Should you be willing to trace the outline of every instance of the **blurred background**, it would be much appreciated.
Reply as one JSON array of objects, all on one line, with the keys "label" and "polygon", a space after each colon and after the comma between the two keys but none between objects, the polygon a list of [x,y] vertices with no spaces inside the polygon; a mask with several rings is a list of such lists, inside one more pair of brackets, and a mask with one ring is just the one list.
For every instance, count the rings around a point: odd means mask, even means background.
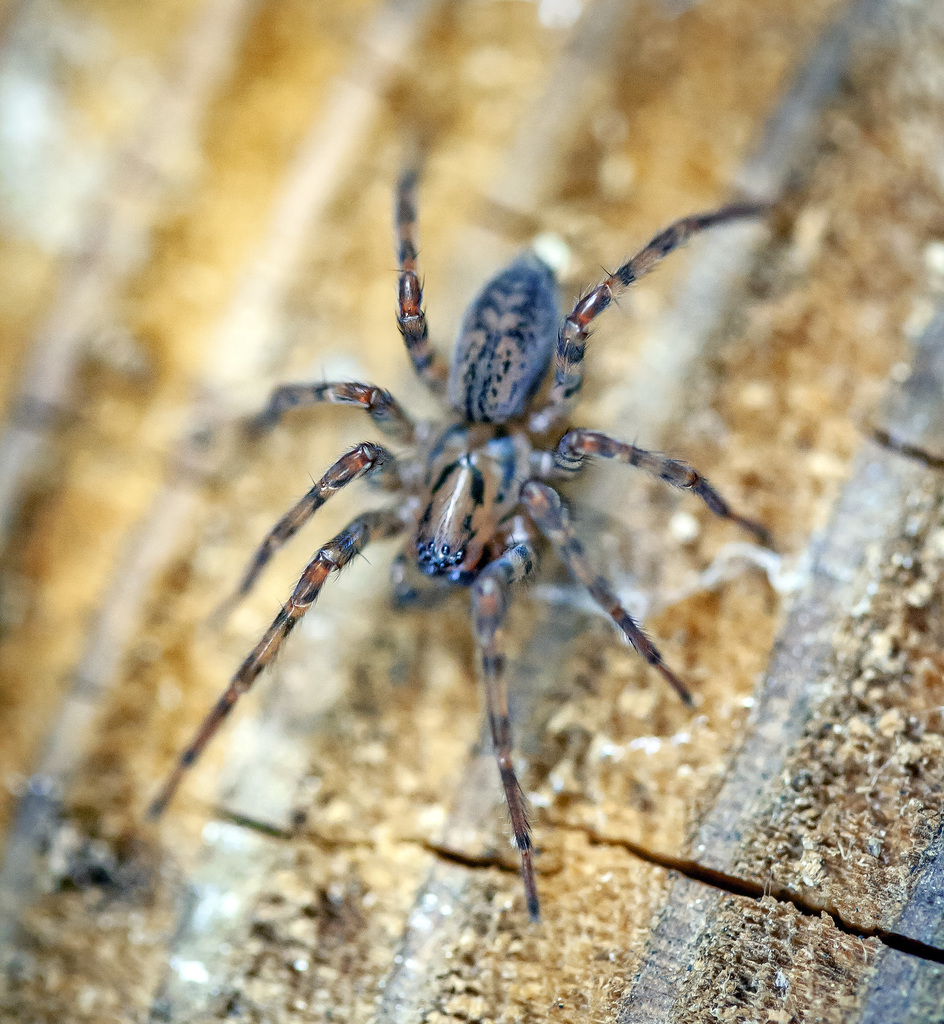
[{"label": "blurred background", "polygon": [[[944,285],[941,7],[931,4],[797,0],[150,0],[0,0],[0,825],[7,842],[0,887],[7,966],[0,1005],[12,1020],[615,1019],[667,882],[664,868],[590,843],[579,827],[604,815],[612,833],[677,853],[724,770],[810,534],[823,524],[887,380],[907,371],[907,342],[928,323]],[[478,757],[480,712],[465,598],[436,611],[391,618],[386,605],[387,545],[340,577],[195,772],[161,826],[143,826],[143,808],[180,747],[278,607],[309,552],[376,497],[358,484],[274,561],[257,591],[220,631],[206,624],[264,532],[346,446],[375,434],[357,411],[325,408],[291,418],[267,440],[249,445],[236,426],[281,380],[362,379],[389,388],[416,416],[443,417],[411,374],[395,324],[391,189],[406,156],[418,143],[427,151],[419,205],[420,262],[433,341],[447,353],[464,306],[488,275],[538,235],[559,254],[565,305],[674,218],[749,194],[775,203],[769,219],[704,238],[618,302],[593,335],[578,422],[688,459],[778,539],[778,560],[730,550],[733,530],[616,467],[594,471],[578,489],[591,545],[653,616],[652,629],[701,698],[695,714],[675,705],[597,616],[546,598],[567,589],[551,568],[511,619],[519,747],[539,838],[546,925],[528,933],[493,765]],[[423,946],[416,914],[430,910],[431,877],[452,889],[456,913],[431,917]]]}]

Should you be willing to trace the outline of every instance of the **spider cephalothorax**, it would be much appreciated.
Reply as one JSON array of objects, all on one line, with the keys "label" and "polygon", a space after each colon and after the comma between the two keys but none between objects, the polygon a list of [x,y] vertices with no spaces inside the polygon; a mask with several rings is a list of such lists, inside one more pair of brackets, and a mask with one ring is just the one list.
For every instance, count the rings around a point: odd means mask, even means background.
[{"label": "spider cephalothorax", "polygon": [[[521,864],[530,918],[539,916],[528,820],[513,764],[503,656],[495,639],[507,611],[511,586],[534,573],[539,543],[546,540],[634,647],[689,704],[690,694],[619,601],[607,579],[594,571],[570,525],[567,511],[549,482],[575,475],[590,457],[610,458],[638,467],[676,487],[692,490],[717,515],[732,520],[766,543],[764,527],[735,513],[709,483],[687,464],[589,430],[565,428],[582,382],[582,362],[590,325],[614,297],[695,233],[713,225],[759,214],[764,207],[743,203],[677,221],[576,303],[561,323],[554,272],[535,254],[525,253],[484,286],[465,314],[449,368],[431,351],[416,264],[415,227],[416,172],[409,171],[399,181],[395,210],[399,264],[398,323],[415,370],[436,394],[445,397],[458,421],[443,425],[415,424],[387,391],[367,384],[326,382],[278,387],[254,426],[269,430],[289,408],[328,402],[361,406],[383,431],[413,454],[398,457],[377,443],[363,442],[341,457],[268,534],[247,569],[233,599],[245,596],[271,556],[339,489],[367,474],[385,474],[387,487],[402,497],[384,509],[363,514],[316,552],[280,613],[237,671],[151,806],[151,815],[161,814],[184,776],[234,704],[276,654],[289,632],[316,600],[329,573],[342,568],[371,541],[399,535],[407,538],[392,566],[394,602],[400,606],[430,602],[451,584],[470,587],[474,630],[492,737]],[[553,360],[554,376],[545,402],[530,408]]]}]

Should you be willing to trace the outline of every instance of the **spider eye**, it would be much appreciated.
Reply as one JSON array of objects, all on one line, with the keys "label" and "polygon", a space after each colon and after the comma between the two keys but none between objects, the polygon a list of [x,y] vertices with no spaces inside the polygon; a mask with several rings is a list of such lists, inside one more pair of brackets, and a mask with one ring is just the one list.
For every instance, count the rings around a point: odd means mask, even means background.
[{"label": "spider eye", "polygon": [[451,550],[450,545],[444,543],[441,548],[441,554],[444,556],[448,556]]},{"label": "spider eye", "polygon": [[455,557],[457,562],[461,562],[465,557],[466,551],[465,547],[461,547],[455,552]]}]

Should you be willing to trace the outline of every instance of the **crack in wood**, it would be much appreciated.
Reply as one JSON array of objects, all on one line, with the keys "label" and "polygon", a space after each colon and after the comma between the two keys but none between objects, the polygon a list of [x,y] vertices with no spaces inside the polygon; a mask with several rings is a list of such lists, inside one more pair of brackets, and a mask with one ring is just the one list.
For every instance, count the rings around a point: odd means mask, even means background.
[{"label": "crack in wood", "polygon": [[[875,938],[890,948],[931,962],[944,963],[944,949],[882,927],[864,928],[848,923],[837,910],[805,899],[788,887],[772,883],[762,884],[701,864],[697,860],[653,850],[630,839],[608,836],[591,827],[579,824],[554,822],[552,827],[558,832],[569,831],[585,835],[592,845],[622,848],[644,862],[676,872],[691,880],[732,895],[758,900],[768,897],[792,907],[804,916],[813,917],[827,915],[838,930],[859,938]],[[503,858],[496,852],[472,853],[441,843],[404,837],[401,842],[419,847],[443,862],[472,870],[495,869],[511,874],[518,874],[518,863]],[[296,833],[220,808],[217,813],[221,819],[270,838],[286,841],[296,838]],[[309,835],[317,844],[335,848],[372,847],[372,843],[329,839],[321,835]],[[541,873],[546,876],[559,873],[559,868]]]},{"label": "crack in wood", "polygon": [[[430,840],[399,836],[398,843],[420,848],[446,863],[474,869],[494,868],[514,875],[520,871],[515,853],[504,859],[499,852],[490,850],[480,853],[471,853],[450,845]],[[250,816],[218,807],[216,812],[218,819],[272,839],[288,842],[298,838],[300,834],[290,829],[283,829]],[[309,841],[330,849],[377,848],[370,840],[363,841],[330,838],[319,833],[307,832],[304,837]],[[545,877],[558,873],[560,868],[540,872]]]},{"label": "crack in wood", "polygon": [[215,812],[218,819],[270,838],[287,842],[298,837],[292,829],[284,829],[244,814],[229,810],[223,807],[218,807]]},{"label": "crack in wood", "polygon": [[918,462],[931,470],[944,470],[944,457],[936,455],[922,447],[897,436],[891,431],[885,428],[873,427],[871,433],[872,438],[876,443],[892,452]]},{"label": "crack in wood", "polygon": [[428,841],[422,841],[419,845],[428,852],[447,863],[474,869],[484,869],[493,868],[516,875],[520,869],[518,863],[503,859],[497,852],[487,852],[479,854],[468,853],[453,847]]},{"label": "crack in wood", "polygon": [[864,928],[846,922],[840,913],[824,905],[817,905],[803,898],[788,887],[772,884],[764,885],[702,865],[698,861],[652,850],[631,840],[606,836],[589,827],[578,825],[562,826],[585,834],[593,845],[620,847],[648,863],[674,871],[691,880],[730,894],[757,900],[769,897],[780,903],[788,904],[805,916],[816,917],[826,914],[838,930],[862,939],[875,938],[890,948],[931,962],[944,963],[944,950],[885,928]]}]

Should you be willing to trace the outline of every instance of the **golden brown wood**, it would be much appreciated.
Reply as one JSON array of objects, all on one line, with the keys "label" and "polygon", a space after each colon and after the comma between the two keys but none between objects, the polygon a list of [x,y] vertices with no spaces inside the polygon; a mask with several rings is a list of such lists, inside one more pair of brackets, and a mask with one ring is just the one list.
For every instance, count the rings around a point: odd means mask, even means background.
[{"label": "golden brown wood", "polygon": [[[152,249],[109,313],[121,330],[94,343],[70,399],[80,415],[52,440],[52,458],[13,529],[0,668],[8,726],[21,738],[1,754],[14,791],[35,766],[34,752],[87,650],[100,680],[84,757],[64,771],[65,811],[49,801],[49,848],[33,846],[0,1004],[12,1018],[103,1021],[118,1019],[425,1020],[608,1020],[658,1009],[635,994],[650,962],[688,977],[678,1020],[820,1018],[857,1006],[881,1020],[879,994],[911,984],[916,1015],[933,998],[934,970],[876,937],[861,938],[781,901],[723,894],[669,871],[701,856],[686,840],[715,806],[771,642],[792,565],[746,553],[770,572],[751,570],[724,527],[611,469],[581,494],[602,504],[583,523],[630,590],[654,594],[651,626],[702,699],[691,716],[616,643],[604,621],[571,608],[523,602],[512,615],[518,738],[536,817],[545,923],[528,928],[491,760],[477,752],[480,716],[464,602],[395,619],[385,612],[386,555],[340,579],[230,733],[220,738],[159,833],[142,828],[142,811],[173,755],[267,621],[309,548],[333,533],[364,496],[331,511],[277,564],[222,636],[205,628],[205,616],[274,518],[349,444],[366,436],[364,420],[319,413],[286,425],[267,446],[248,451],[226,427],[181,475],[178,438],[202,416],[189,397],[205,384],[235,408],[256,408],[275,379],[364,375],[421,408],[394,326],[388,202],[406,136],[419,127],[430,147],[419,212],[430,321],[440,346],[483,274],[538,229],[556,231],[570,246],[569,295],[677,215],[723,202],[840,4],[721,1],[670,11],[659,2],[611,7],[611,62],[576,61],[587,77],[570,92],[552,75],[572,60],[571,29],[542,26],[537,4],[454,2],[420,25],[360,112],[361,141],[336,155],[317,142],[338,74],[361,65],[363,40],[384,17],[380,3],[259,2],[206,121],[201,170],[174,204],[157,204]],[[679,453],[774,530],[783,551],[800,551],[827,517],[887,378],[938,294],[941,187],[929,139],[944,121],[932,80],[942,48],[933,11],[910,10],[854,58],[771,233],[689,253],[608,313],[592,343],[580,422]],[[906,928],[907,890],[886,901],[890,876],[825,857],[848,872],[824,888],[815,864],[825,842],[774,778],[761,796],[783,811],[771,830],[756,829],[737,868],[749,884],[776,878],[793,896],[845,899],[851,925]],[[0,312],[20,352],[51,301],[52,261],[8,238],[0,251],[3,278],[30,281]],[[555,90],[584,114],[538,133],[556,165],[517,181],[510,157],[535,104]],[[694,958],[651,961],[649,929],[688,928],[678,900],[708,908]],[[900,819],[931,830],[937,804],[912,773],[914,807]],[[80,7],[93,26],[129,25],[105,0]],[[820,846],[770,863],[771,851],[799,835]],[[933,489],[915,482],[927,533],[934,515]],[[259,333],[233,327],[244,308],[263,312]],[[937,471],[879,452],[921,482]],[[821,819],[840,812],[838,793],[825,784]],[[699,321],[703,301],[723,320],[714,334]],[[863,878],[871,902],[855,917],[855,881]],[[846,638],[852,647],[871,636],[863,616]],[[711,282],[698,302],[679,282]],[[130,639],[105,627],[119,609]],[[278,280],[255,272],[274,253]],[[529,183],[524,202],[501,182]],[[844,586],[868,586],[868,565]],[[330,179],[332,196],[302,186]]]}]

